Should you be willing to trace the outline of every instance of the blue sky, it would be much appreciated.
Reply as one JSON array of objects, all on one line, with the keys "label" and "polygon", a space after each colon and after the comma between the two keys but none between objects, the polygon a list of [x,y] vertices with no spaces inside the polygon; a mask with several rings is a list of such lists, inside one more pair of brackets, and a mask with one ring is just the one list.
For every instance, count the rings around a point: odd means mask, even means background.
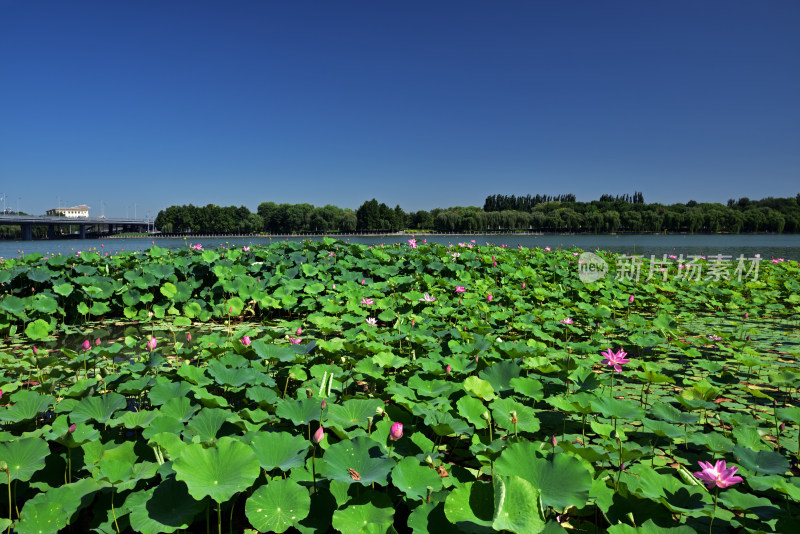
[{"label": "blue sky", "polygon": [[725,201],[732,197],[795,196],[800,190],[800,6],[796,0],[744,1],[580,1],[556,2],[414,1],[358,2],[50,1],[0,0],[0,190],[10,207],[37,214],[57,205],[88,203],[94,214],[143,216],[173,204],[245,205],[253,210],[263,201],[338,205],[353,208],[372,198],[409,211],[459,205],[481,205],[488,194],[575,193],[579,201],[642,190],[647,202]]}]

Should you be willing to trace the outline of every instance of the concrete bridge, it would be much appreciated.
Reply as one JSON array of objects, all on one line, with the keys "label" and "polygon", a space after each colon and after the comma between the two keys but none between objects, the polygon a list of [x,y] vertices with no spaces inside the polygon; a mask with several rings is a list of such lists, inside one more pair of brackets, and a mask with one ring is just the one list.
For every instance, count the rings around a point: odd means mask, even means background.
[{"label": "concrete bridge", "polygon": [[[154,225],[152,219],[112,218],[99,217],[77,218],[69,218],[61,216],[37,216],[6,214],[0,214],[0,225],[16,225],[21,227],[21,236],[22,240],[28,241],[33,239],[33,226],[47,226],[47,239],[99,237],[129,232],[148,232],[154,230]],[[69,227],[77,227],[78,233],[73,233]]]}]

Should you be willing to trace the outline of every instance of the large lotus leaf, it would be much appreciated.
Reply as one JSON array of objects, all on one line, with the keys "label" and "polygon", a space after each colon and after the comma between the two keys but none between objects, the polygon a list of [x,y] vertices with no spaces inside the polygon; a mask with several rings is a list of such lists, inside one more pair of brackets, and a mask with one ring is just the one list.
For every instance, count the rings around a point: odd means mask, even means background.
[{"label": "large lotus leaf", "polygon": [[[0,444],[0,461],[6,462],[11,481],[15,480],[26,481],[30,480],[34,473],[41,469],[45,466],[45,459],[50,452],[48,443],[38,438],[25,438]],[[7,483],[8,478],[5,476],[0,477],[0,484]]]},{"label": "large lotus leaf", "polygon": [[252,526],[261,532],[273,532],[282,533],[308,516],[311,504],[311,500],[307,490],[294,481],[274,478],[267,485],[259,487],[247,500],[245,506],[245,513]]},{"label": "large lotus leaf", "polygon": [[447,519],[457,527],[459,531],[473,533],[484,533],[495,532],[492,527],[494,512],[494,495],[492,484],[481,482],[468,482],[451,491],[446,500],[444,510]]},{"label": "large lotus leaf", "polygon": [[491,384],[487,381],[474,376],[469,376],[464,383],[464,388],[477,397],[487,401],[492,400],[495,396],[495,392]]},{"label": "large lotus leaf", "polygon": [[757,452],[750,449],[739,446],[734,446],[733,451],[734,455],[741,466],[749,470],[757,473],[770,474],[783,474],[789,470],[789,463],[785,456],[777,452],[767,451],[761,451]]},{"label": "large lotus leaf", "polygon": [[246,391],[246,397],[251,400],[257,403],[262,407],[266,407],[268,405],[273,405],[278,401],[278,396],[274,389],[263,386],[249,386]]},{"label": "large lotus leaf", "polygon": [[290,362],[297,360],[297,355],[289,346],[283,345],[267,344],[262,338],[251,342],[251,347],[261,359],[272,361]]},{"label": "large lotus leaf", "polygon": [[[31,505],[31,510],[47,510],[46,504],[55,503],[59,505],[61,516],[57,522],[62,528],[66,527],[73,514],[81,508],[87,506],[92,500],[84,497],[101,489],[106,485],[91,478],[84,478],[72,483],[62,485],[37,494],[25,503],[26,507]],[[33,529],[38,520],[23,527]],[[48,518],[42,517],[43,522],[47,523]]]},{"label": "large lotus leaf", "polygon": [[213,408],[204,408],[191,419],[187,425],[187,433],[193,434],[202,442],[210,441],[216,438],[218,432],[231,414],[228,410]]},{"label": "large lotus leaf", "polygon": [[[462,388],[457,383],[444,380],[430,379],[426,380],[420,376],[415,374],[408,380],[408,386],[414,390],[418,396],[434,398],[447,398]],[[477,379],[477,377],[471,377]]]},{"label": "large lotus leaf", "polygon": [[181,381],[175,381],[173,382],[161,382],[150,389],[149,396],[150,403],[154,406],[159,406],[175,399],[181,399],[187,396],[193,389],[191,384]]},{"label": "large lotus leaf", "polygon": [[779,516],[781,512],[779,507],[775,506],[771,500],[748,493],[743,493],[733,488],[729,488],[719,494],[719,500],[724,506],[730,510],[753,514],[764,520],[768,520],[773,519]]},{"label": "large lotus leaf", "polygon": [[427,496],[429,491],[434,492],[440,490],[442,486],[442,481],[440,475],[432,468],[428,465],[422,465],[416,458],[410,457],[405,457],[392,469],[391,476],[393,485],[412,499],[424,500]]},{"label": "large lotus leaf", "polygon": [[541,493],[543,505],[562,510],[569,506],[584,507],[588,498],[588,493],[592,485],[592,475],[579,460],[565,453],[560,453],[549,459],[536,456],[536,446],[529,442],[513,443],[506,448],[495,463],[495,473],[504,476],[519,476],[531,482]]},{"label": "large lotus leaf", "polygon": [[504,393],[512,390],[511,381],[519,377],[521,373],[521,367],[513,361],[506,361],[496,362],[484,369],[479,373],[479,377],[489,382],[492,386],[494,391]]},{"label": "large lotus leaf", "polygon": [[186,422],[190,420],[197,411],[200,410],[200,406],[193,404],[189,398],[183,397],[176,398],[173,398],[165,403],[161,408],[160,411],[161,416],[170,417],[182,422]]},{"label": "large lotus leaf", "polygon": [[600,413],[605,417],[632,420],[640,420],[644,417],[644,412],[641,407],[636,405],[632,402],[627,400],[621,400],[603,396],[592,401],[592,406],[595,411]]},{"label": "large lotus leaf", "polygon": [[[49,323],[41,319],[36,319],[36,320],[28,324],[25,329],[25,333],[28,338],[32,340],[41,340],[47,337],[50,333],[52,329]],[[52,310],[50,313],[56,310]]]},{"label": "large lotus leaf", "polygon": [[191,365],[182,365],[178,370],[177,374],[192,384],[202,387],[212,384],[214,381],[205,374],[205,368],[196,367]]},{"label": "large lotus leaf", "polygon": [[387,478],[394,464],[392,460],[382,454],[381,447],[376,442],[369,438],[361,436],[352,440],[342,441],[330,446],[324,455],[325,469],[325,476],[330,479],[351,483],[358,482],[366,486],[374,482],[383,485],[387,485]]},{"label": "large lotus leaf", "polygon": [[335,425],[345,430],[355,426],[362,426],[366,428],[368,423],[367,418],[376,416],[376,408],[383,408],[384,402],[379,399],[350,399],[341,404],[335,404],[331,403],[326,414],[326,423],[330,425]]},{"label": "large lotus leaf", "polygon": [[69,283],[62,283],[64,284],[54,285],[52,289],[55,293],[62,296],[67,297],[73,292],[74,286]]},{"label": "large lotus leaf", "polygon": [[696,534],[695,529],[685,525],[673,527],[661,527],[655,524],[652,519],[648,519],[641,526],[637,527],[632,526],[622,523],[615,525],[609,526],[607,530],[608,534]]},{"label": "large lotus leaf", "polygon": [[40,414],[46,411],[55,401],[54,397],[47,395],[43,395],[31,391],[23,390],[15,393],[13,397],[14,404],[5,410],[0,411],[0,421],[11,423],[16,423],[25,421],[36,418]]},{"label": "large lotus leaf", "polygon": [[280,402],[277,407],[275,412],[278,417],[291,420],[295,426],[305,425],[314,420],[319,420],[321,416],[321,403],[319,399],[313,397],[297,400],[287,399]]},{"label": "large lotus leaf", "polygon": [[457,401],[458,413],[477,429],[487,428],[488,426],[487,420],[482,415],[489,412],[485,404],[480,400],[471,396],[463,396]]},{"label": "large lotus leaf", "polygon": [[205,508],[205,504],[194,499],[188,494],[186,486],[176,481],[173,477],[169,477],[156,487],[131,493],[125,502],[126,507],[131,508],[130,519],[131,527],[137,532],[144,534],[171,533],[179,529],[186,529],[194,522],[194,518]]},{"label": "large lotus leaf", "polygon": [[81,423],[93,420],[104,424],[109,420],[115,411],[125,408],[127,404],[125,397],[117,393],[112,392],[99,396],[89,397],[83,398],[70,414],[70,420],[74,423]]},{"label": "large lotus leaf", "polygon": [[544,396],[543,386],[541,382],[531,377],[519,377],[511,379],[510,384],[516,394],[522,395],[536,401],[542,400]]},{"label": "large lotus leaf", "polygon": [[532,534],[543,531],[545,523],[539,491],[528,481],[516,476],[495,476],[493,480],[494,500],[494,513],[492,525],[495,530],[502,531],[506,530],[519,534]]},{"label": "large lotus leaf", "polygon": [[[490,404],[493,418],[497,425],[505,429],[510,432],[518,431],[536,433],[540,427],[539,421],[533,409],[509,398],[504,399],[497,399]],[[516,426],[512,421],[512,412],[516,415],[517,421]]]},{"label": "large lotus leaf", "polygon": [[116,418],[115,421],[121,421],[123,425],[126,429],[143,428],[147,428],[152,421],[158,416],[158,411],[142,411],[134,412],[128,411],[120,418]]},{"label": "large lotus leaf", "polygon": [[699,416],[691,413],[682,412],[670,404],[663,402],[652,404],[652,406],[648,409],[648,415],[652,416],[670,423],[677,424],[694,424],[699,420]]},{"label": "large lotus leaf", "polygon": [[384,494],[371,491],[364,496],[342,508],[337,510],[333,513],[332,526],[344,534],[380,534],[391,532],[395,509],[391,500]]},{"label": "large lotus leaf", "polygon": [[255,435],[250,444],[253,448],[262,468],[268,471],[278,468],[285,472],[299,466],[303,465],[310,445],[309,441],[301,436],[290,434],[286,432],[260,432]]},{"label": "large lotus leaf", "polygon": [[689,442],[696,445],[703,445],[711,451],[720,454],[725,454],[730,453],[733,449],[734,445],[732,441],[720,433],[698,433],[696,432],[689,435]]},{"label": "large lotus leaf", "polygon": [[56,502],[44,501],[39,502],[31,500],[26,502],[20,513],[20,519],[15,527],[16,534],[56,534],[63,528],[67,526],[70,517],[65,513],[60,503]]},{"label": "large lotus leaf", "polygon": [[173,464],[177,479],[186,483],[189,492],[197,501],[209,496],[218,503],[225,502],[235,494],[245,490],[253,484],[260,472],[259,462],[252,448],[233,438],[225,437],[219,439],[214,447],[206,448],[201,444],[191,444],[184,447],[180,455]]},{"label": "large lotus leaf", "polygon": [[145,439],[149,439],[154,436],[161,433],[169,433],[179,435],[185,428],[183,423],[174,417],[163,415],[157,415],[143,431],[142,434]]}]

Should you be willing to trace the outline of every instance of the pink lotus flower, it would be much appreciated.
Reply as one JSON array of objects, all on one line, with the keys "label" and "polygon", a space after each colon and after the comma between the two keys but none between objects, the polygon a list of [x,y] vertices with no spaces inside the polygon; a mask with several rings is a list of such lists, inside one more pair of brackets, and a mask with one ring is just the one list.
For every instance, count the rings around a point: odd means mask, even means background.
[{"label": "pink lotus flower", "polygon": [[702,471],[693,473],[694,476],[705,483],[709,490],[716,486],[723,489],[735,484],[743,481],[742,477],[735,475],[739,467],[733,466],[727,468],[725,460],[718,460],[713,467],[709,462],[698,461]]},{"label": "pink lotus flower", "polygon": [[296,331],[296,335],[299,336],[302,334],[302,328],[300,327],[298,327]]},{"label": "pink lotus flower", "polygon": [[450,364],[448,364],[445,369],[446,373],[449,374],[452,372],[452,368]]},{"label": "pink lotus flower", "polygon": [[491,302],[493,297],[491,296],[493,295],[489,294],[487,296],[487,302]]},{"label": "pink lotus flower", "polygon": [[91,342],[87,339],[83,342],[82,346],[83,350],[84,350],[88,351],[91,347]]},{"label": "pink lotus flower", "polygon": [[616,372],[621,372],[621,365],[628,363],[630,360],[624,357],[628,354],[620,349],[617,353],[612,352],[610,348],[605,352],[601,353],[605,358],[602,363],[613,367]]},{"label": "pink lotus flower", "polygon": [[362,298],[361,305],[370,306],[374,304],[374,303],[373,299],[369,298]]},{"label": "pink lotus flower", "polygon": [[628,300],[629,304],[632,304],[634,301],[634,295],[632,294],[630,295]]},{"label": "pink lotus flower", "polygon": [[365,279],[362,279],[361,284],[361,285],[365,285]]},{"label": "pink lotus flower", "polygon": [[372,317],[368,317],[366,320],[366,323],[371,326],[376,326],[377,324],[377,319]]},{"label": "pink lotus flower", "polygon": [[419,299],[420,301],[427,302],[432,302],[436,301],[436,298],[430,295],[426,292],[423,297],[424,298]]},{"label": "pink lotus flower", "polygon": [[412,249],[416,249],[417,247],[417,240],[412,238],[413,239],[409,239],[408,242],[410,246]]},{"label": "pink lotus flower", "polygon": [[403,435],[403,427],[402,423],[396,422],[391,426],[389,438],[394,441],[399,440]]},{"label": "pink lotus flower", "polygon": [[77,428],[75,422],[68,427],[68,432],[71,433],[75,432],[76,428]]},{"label": "pink lotus flower", "polygon": [[302,340],[301,338],[291,337],[290,336],[290,340],[291,344],[300,344]]},{"label": "pink lotus flower", "polygon": [[157,341],[155,337],[150,337],[147,343],[147,348],[152,351],[153,349],[154,351],[157,346]]},{"label": "pink lotus flower", "polygon": [[526,288],[526,284],[524,281],[522,284],[522,289],[525,289]]},{"label": "pink lotus flower", "polygon": [[250,346],[251,344],[251,340],[249,336],[246,335],[242,337],[240,341],[245,346]]},{"label": "pink lotus flower", "polygon": [[571,317],[567,317],[567,318],[561,320],[560,322],[565,325],[569,325],[573,324],[573,320]]},{"label": "pink lotus flower", "polygon": [[38,356],[38,350],[36,346],[33,346],[32,349],[35,356]]},{"label": "pink lotus flower", "polygon": [[95,344],[96,346],[100,346],[101,345],[101,341],[99,337],[97,339],[96,337]]},{"label": "pink lotus flower", "polygon": [[455,291],[455,293],[460,294],[465,292],[466,291],[465,287],[461,286],[456,286]]},{"label": "pink lotus flower", "polygon": [[319,444],[324,438],[325,434],[324,430],[322,426],[320,426],[315,432],[312,437],[312,442],[315,444]]},{"label": "pink lotus flower", "polygon": [[187,333],[187,342],[191,342],[192,338],[191,333]]}]

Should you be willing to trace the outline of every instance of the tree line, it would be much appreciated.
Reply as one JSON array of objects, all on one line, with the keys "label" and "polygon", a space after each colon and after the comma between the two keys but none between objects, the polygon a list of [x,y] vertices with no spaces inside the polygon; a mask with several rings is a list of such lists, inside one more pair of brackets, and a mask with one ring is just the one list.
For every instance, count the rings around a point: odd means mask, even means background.
[{"label": "tree line", "polygon": [[728,200],[727,204],[690,202],[673,204],[645,203],[640,191],[630,195],[602,195],[600,199],[587,202],[576,201],[573,194],[552,196],[542,195],[511,196],[493,195],[487,198],[483,208],[473,206],[405,212],[399,205],[392,208],[374,199],[365,202],[356,210],[327,205],[319,207],[304,203],[298,204],[262,202],[254,214],[247,207],[222,207],[211,204],[204,207],[188,206],[172,206],[158,213],[154,223],[162,233],[239,234],[269,233],[274,234],[313,233],[390,232],[405,230],[431,230],[441,232],[503,232],[510,231],[607,233],[611,232],[730,233],[755,232],[800,233],[800,194],[794,197],[751,200],[746,197]]}]

